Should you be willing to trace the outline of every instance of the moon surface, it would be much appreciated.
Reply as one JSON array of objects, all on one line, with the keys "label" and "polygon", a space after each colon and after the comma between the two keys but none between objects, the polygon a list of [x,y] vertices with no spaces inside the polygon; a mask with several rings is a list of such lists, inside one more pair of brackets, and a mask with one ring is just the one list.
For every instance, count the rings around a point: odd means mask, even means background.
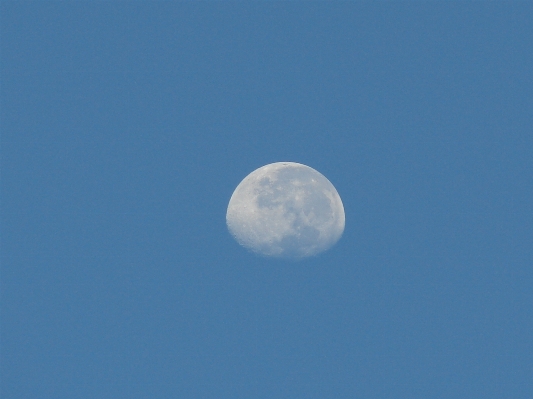
[{"label": "moon surface", "polygon": [[345,224],[344,208],[340,196],[329,180],[313,168],[302,164],[290,162],[278,162],[263,166],[249,174],[237,187],[232,195],[227,209],[226,220],[229,231],[239,244],[260,255],[285,258],[302,258],[315,255],[333,246],[341,238]]}]

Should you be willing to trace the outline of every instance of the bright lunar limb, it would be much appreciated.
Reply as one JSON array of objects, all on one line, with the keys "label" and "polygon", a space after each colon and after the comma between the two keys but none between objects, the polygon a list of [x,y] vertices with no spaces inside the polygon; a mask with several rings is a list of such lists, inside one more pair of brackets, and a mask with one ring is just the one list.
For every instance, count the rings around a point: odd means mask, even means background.
[{"label": "bright lunar limb", "polygon": [[342,235],[345,224],[345,215],[343,205],[339,195],[329,180],[317,171],[305,165],[291,162],[278,162],[266,165],[252,172],[238,185],[230,199],[226,216],[228,229],[237,241],[246,248],[261,255],[290,258],[301,258],[315,255],[329,248],[337,242]]}]

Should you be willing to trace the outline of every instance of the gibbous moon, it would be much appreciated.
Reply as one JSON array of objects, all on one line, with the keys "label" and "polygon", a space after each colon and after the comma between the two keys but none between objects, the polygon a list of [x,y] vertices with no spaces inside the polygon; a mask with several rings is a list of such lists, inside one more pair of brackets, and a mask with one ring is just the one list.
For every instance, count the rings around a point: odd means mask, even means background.
[{"label": "gibbous moon", "polygon": [[329,180],[317,171],[305,165],[291,162],[279,162],[266,165],[252,172],[238,185],[230,199],[226,215],[227,227],[239,244],[254,252],[266,256],[289,258],[301,258],[315,255],[333,246],[343,234],[345,223],[345,214],[340,196]]}]

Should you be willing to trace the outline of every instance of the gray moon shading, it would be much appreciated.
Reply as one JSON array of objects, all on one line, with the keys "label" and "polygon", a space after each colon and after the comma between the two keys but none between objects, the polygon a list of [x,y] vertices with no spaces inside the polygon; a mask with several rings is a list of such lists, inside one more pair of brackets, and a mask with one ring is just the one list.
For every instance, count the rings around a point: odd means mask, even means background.
[{"label": "gray moon shading", "polygon": [[333,246],[341,238],[345,224],[345,216],[343,204],[337,191],[330,181],[316,170],[303,164],[288,162],[279,162],[266,165],[250,173],[237,187],[232,195],[227,209],[226,220],[229,231],[239,244],[260,255],[287,258],[302,258],[315,255]]}]

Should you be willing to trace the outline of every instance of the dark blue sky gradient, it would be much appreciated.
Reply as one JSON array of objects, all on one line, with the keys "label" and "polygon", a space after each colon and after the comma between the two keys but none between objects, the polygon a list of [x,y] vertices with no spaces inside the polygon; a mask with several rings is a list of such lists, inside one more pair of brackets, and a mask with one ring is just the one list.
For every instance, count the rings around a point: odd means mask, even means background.
[{"label": "dark blue sky gradient", "polygon": [[[1,288],[1,397],[8,399],[37,398],[244,398],[407,398],[530,399],[533,395],[533,10],[532,2],[380,3],[12,2],[1,2],[2,255]],[[257,257],[238,246],[227,231],[224,218],[228,201],[237,184],[255,168],[277,161],[301,162],[323,173],[337,188],[346,209],[346,230],[338,245],[320,256],[296,263]]]}]

